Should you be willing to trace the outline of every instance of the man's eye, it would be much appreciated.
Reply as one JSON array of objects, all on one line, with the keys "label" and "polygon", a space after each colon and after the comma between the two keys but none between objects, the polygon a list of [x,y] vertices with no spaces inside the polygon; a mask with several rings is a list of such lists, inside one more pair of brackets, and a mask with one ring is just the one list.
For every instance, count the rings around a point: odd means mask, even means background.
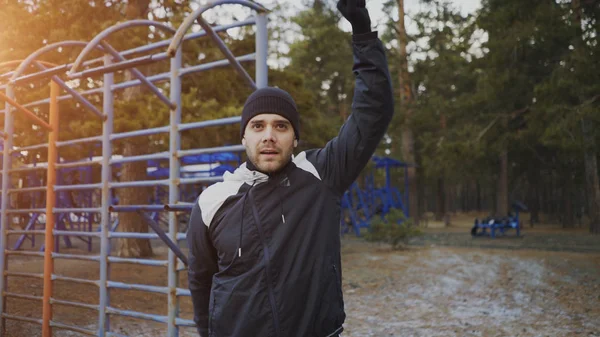
[{"label": "man's eye", "polygon": [[263,128],[262,127],[262,125],[258,124],[254,124],[251,126],[255,129]]},{"label": "man's eye", "polygon": [[283,130],[287,129],[287,125],[285,124],[278,124],[277,127],[278,129],[282,129]]}]

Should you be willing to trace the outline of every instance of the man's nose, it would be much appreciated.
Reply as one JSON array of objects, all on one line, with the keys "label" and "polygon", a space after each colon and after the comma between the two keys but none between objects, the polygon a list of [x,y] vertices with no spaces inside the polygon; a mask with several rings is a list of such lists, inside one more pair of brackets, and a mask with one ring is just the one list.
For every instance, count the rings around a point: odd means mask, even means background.
[{"label": "man's nose", "polygon": [[272,127],[269,126],[265,128],[265,131],[263,137],[263,142],[269,142],[267,141],[274,142],[275,142],[275,135],[274,131]]}]

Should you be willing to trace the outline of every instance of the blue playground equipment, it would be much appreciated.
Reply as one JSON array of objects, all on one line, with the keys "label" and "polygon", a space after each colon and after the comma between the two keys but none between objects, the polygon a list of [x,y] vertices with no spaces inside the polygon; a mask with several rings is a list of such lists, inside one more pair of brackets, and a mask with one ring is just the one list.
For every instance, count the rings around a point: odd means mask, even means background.
[{"label": "blue playground equipment", "polygon": [[[12,247],[13,251],[21,249],[26,241],[31,242],[31,248],[35,247],[35,237],[38,231],[45,229],[46,214],[40,211],[46,204],[46,194],[41,190],[34,190],[46,185],[44,171],[35,170],[38,166],[45,167],[47,163],[38,163],[34,160],[33,164],[26,164],[24,169],[30,169],[26,171],[22,181],[22,188],[31,188],[33,191],[20,193],[15,195],[17,209],[25,210],[25,213],[20,213],[19,220],[22,224],[23,232]],[[55,223],[55,228],[59,230],[77,232],[92,231],[93,224],[98,222],[96,215],[88,210],[93,206],[94,195],[93,191],[87,190],[74,190],[57,192],[56,207],[66,211],[58,214]],[[90,184],[92,180],[92,167],[77,167],[75,168],[62,168],[57,171],[57,185],[69,185]],[[75,238],[86,243],[89,252],[92,248],[92,237],[86,236],[75,236]],[[62,236],[65,245],[68,249],[73,247],[70,236]],[[55,252],[59,252],[61,236],[55,236]],[[40,251],[44,251],[45,246],[41,245]]]},{"label": "blue playground equipment", "polygon": [[475,220],[474,225],[471,230],[472,237],[489,236],[494,239],[498,234],[503,236],[506,235],[508,230],[515,230],[515,236],[520,236],[521,223],[519,217],[519,212],[523,211],[527,211],[527,207],[523,203],[516,201],[511,205],[514,212],[509,212],[508,216],[500,217],[488,216],[480,221],[477,217]]},{"label": "blue playground equipment", "polygon": [[[57,217],[55,227],[59,230],[75,232],[100,232],[100,226],[93,226],[100,221],[95,213],[87,211],[80,211],[79,209],[92,209],[95,200],[100,200],[99,194],[91,190],[73,190],[57,192],[57,208],[73,210],[69,213],[60,213]],[[182,158],[181,178],[222,177],[225,172],[232,172],[242,161],[240,154],[232,152],[216,153],[186,156]],[[17,250],[21,249],[26,242],[30,242],[32,248],[36,246],[35,231],[45,229],[45,213],[34,211],[45,206],[45,194],[41,190],[16,194],[19,209],[33,210],[28,213],[21,214],[20,219],[24,233],[16,241],[12,249]],[[57,173],[57,185],[70,185],[91,184],[93,180],[92,168],[88,167],[62,168]],[[161,167],[160,162],[155,160],[149,160],[147,170],[149,179],[163,179],[169,177],[169,168]],[[43,172],[30,170],[25,176],[22,188],[45,186],[45,176]],[[168,187],[156,185],[148,201],[148,205],[163,205],[168,203]],[[202,190],[203,186],[193,185],[185,185],[180,190],[180,200],[187,202],[193,202]],[[168,213],[155,211],[148,217],[164,228],[168,228]],[[180,232],[185,232],[189,216],[188,212],[180,212]],[[77,239],[86,243],[88,251],[92,251],[92,236],[73,236]],[[65,248],[73,248],[70,236],[62,236]],[[56,236],[55,241],[54,252],[60,252],[60,236]],[[119,224],[119,218],[115,218],[111,226],[111,232],[115,232]],[[118,198],[113,196],[111,205],[118,205]],[[35,168],[39,164],[35,162],[30,167]],[[44,244],[39,250],[44,251]],[[114,165],[117,170],[119,165]]]},{"label": "blue playground equipment", "polygon": [[[364,180],[363,189],[359,186],[358,182],[354,182],[343,195],[341,206],[342,210],[341,223],[341,229],[342,233],[347,233],[352,229],[358,237],[362,228],[370,229],[369,223],[372,218],[377,215],[384,217],[389,213],[391,209],[400,209],[407,219],[409,217],[408,204],[409,200],[408,189],[408,174],[407,169],[409,165],[393,158],[373,156],[372,159],[374,163],[373,171],[365,176]],[[404,195],[398,188],[392,184],[391,169],[404,168]],[[375,170],[384,170],[385,178],[385,184],[382,186],[375,186]]]}]

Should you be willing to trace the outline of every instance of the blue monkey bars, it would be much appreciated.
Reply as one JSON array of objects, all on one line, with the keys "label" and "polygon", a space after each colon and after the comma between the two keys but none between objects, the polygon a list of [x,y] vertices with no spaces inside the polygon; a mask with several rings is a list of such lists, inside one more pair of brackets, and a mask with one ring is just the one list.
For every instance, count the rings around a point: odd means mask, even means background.
[{"label": "blue monkey bars", "polygon": [[[180,186],[203,182],[210,183],[220,180],[219,176],[180,178],[180,158],[192,155],[243,150],[240,145],[209,148],[181,150],[181,131],[239,123],[240,117],[190,123],[181,123],[181,78],[208,70],[231,65],[252,89],[267,86],[267,10],[259,4],[244,0],[212,1],[189,15],[177,30],[163,23],[146,20],[136,20],[115,25],[103,31],[89,42],[67,41],[49,45],[34,52],[13,71],[0,75],[0,79],[8,79],[8,83],[0,86],[5,92],[5,122],[3,148],[0,268],[4,274],[0,279],[0,337],[4,333],[7,319],[42,325],[42,337],[51,337],[53,328],[64,329],[91,336],[123,336],[110,330],[109,316],[115,315],[166,323],[166,336],[179,336],[179,327],[194,327],[193,321],[179,317],[179,296],[191,296],[188,290],[178,286],[178,270],[184,270],[185,261],[177,243],[186,237],[179,232],[176,212],[190,210],[191,204],[180,201]],[[49,104],[58,110],[58,102],[71,99],[102,120],[102,135],[66,141],[58,141],[56,128],[51,131],[48,143],[14,148],[13,143],[15,106],[21,112],[31,108]],[[114,91],[144,84],[170,111],[169,126],[119,133],[113,133],[114,111]],[[167,295],[167,316],[118,309],[110,305],[109,289],[137,290]],[[112,238],[161,239],[170,247],[167,260],[135,259],[110,256]],[[167,267],[168,279],[166,287],[110,281],[109,266],[115,263]],[[169,160],[169,174],[167,179],[119,182],[112,182],[112,166],[127,162],[153,160],[164,159]],[[169,133],[169,152],[118,158],[113,156],[112,141],[125,138]],[[135,26],[152,26],[174,36],[173,38],[124,51],[117,51],[105,41],[113,33]],[[168,188],[168,201],[161,205],[114,205],[112,190],[116,188],[152,186],[162,185]],[[182,43],[205,36],[212,38],[226,59],[187,67],[182,64]],[[254,54],[234,56],[217,34],[228,29],[256,24],[256,50]],[[99,304],[78,303],[53,298],[52,282],[58,281],[98,286]],[[98,311],[97,330],[67,325],[52,319],[52,307],[56,304]],[[212,27],[201,17],[203,13],[214,7],[228,4],[242,5],[255,11],[253,18],[227,25]],[[73,259],[99,262],[99,280],[78,279],[54,274],[53,263],[54,259]],[[100,239],[100,252],[96,255],[65,254],[54,251],[54,237],[74,236]],[[99,215],[100,231],[81,231],[53,226],[54,216],[85,212]],[[20,105],[14,99],[14,87],[42,80],[53,81],[51,98]],[[55,154],[58,149],[77,144],[101,144],[102,159],[63,163]],[[140,212],[156,233],[114,232],[113,214],[120,212]],[[69,168],[92,168],[100,168],[101,182],[67,183],[61,185],[54,183],[57,170]],[[78,207],[74,205],[58,207],[56,194],[71,191],[100,191],[99,206]],[[50,155],[46,166],[29,167],[25,169],[12,167],[10,154],[45,149],[55,153],[54,161]],[[6,312],[6,297],[41,301],[43,306],[42,318],[21,317]],[[6,270],[6,262],[9,256],[23,256],[44,257],[44,274],[19,273]],[[8,235],[45,234],[44,252],[7,249]],[[43,297],[7,292],[7,283],[14,277],[44,279]],[[10,209],[9,195],[46,191],[46,208]],[[11,176],[34,170],[46,170],[48,187],[11,188]],[[73,64],[52,65],[36,60],[45,53],[62,47],[83,48]],[[45,215],[46,230],[10,230],[11,214]],[[80,92],[69,87],[63,79],[77,79],[101,75],[102,87]],[[158,62],[170,59],[170,72],[145,76],[134,67]],[[168,212],[168,231],[164,232],[156,222],[148,217],[149,212]],[[129,69],[136,79],[115,83],[114,72]],[[240,62],[255,62],[255,80],[244,69]],[[102,94],[102,108],[97,108],[87,97]],[[169,95],[164,94],[155,84],[169,81]],[[101,52],[103,57],[85,61],[92,49]],[[187,35],[194,22],[198,22],[204,30]],[[38,72],[23,74],[33,66]],[[156,51],[168,46],[166,52]],[[67,94],[60,95],[61,87]],[[148,56],[137,56],[151,52]],[[135,54],[135,58],[125,58]]]}]

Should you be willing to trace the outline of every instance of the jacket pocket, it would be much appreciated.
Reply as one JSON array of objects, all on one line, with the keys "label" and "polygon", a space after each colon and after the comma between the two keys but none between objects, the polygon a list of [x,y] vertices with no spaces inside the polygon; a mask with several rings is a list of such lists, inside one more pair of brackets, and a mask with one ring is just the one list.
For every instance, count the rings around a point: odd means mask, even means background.
[{"label": "jacket pocket", "polygon": [[213,290],[214,298],[214,303],[210,319],[210,329],[209,336],[213,337],[244,336],[265,336],[270,335],[269,328],[272,328],[269,312],[268,307],[262,297],[251,291],[246,292]]},{"label": "jacket pocket", "polygon": [[323,280],[321,292],[321,299],[315,318],[314,335],[318,337],[324,337],[329,335],[338,329],[343,324],[345,317],[341,281],[338,267],[328,258],[323,269]]}]

